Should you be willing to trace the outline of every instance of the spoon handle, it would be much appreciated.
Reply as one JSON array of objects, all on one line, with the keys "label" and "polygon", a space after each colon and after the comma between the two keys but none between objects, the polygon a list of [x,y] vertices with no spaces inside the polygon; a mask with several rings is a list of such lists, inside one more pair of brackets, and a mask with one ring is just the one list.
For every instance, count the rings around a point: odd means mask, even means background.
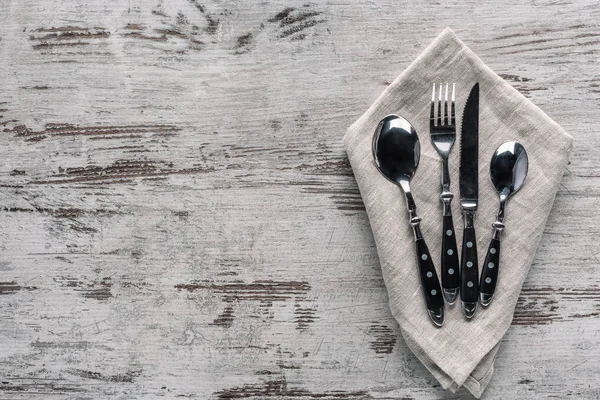
[{"label": "spoon handle", "polygon": [[478,266],[477,249],[475,231],[473,223],[474,211],[465,211],[464,214],[465,225],[463,235],[463,240],[461,260],[461,286],[460,291],[463,313],[468,319],[474,315],[478,298]]},{"label": "spoon handle", "polygon": [[480,302],[484,306],[488,306],[491,302],[497,284],[499,264],[500,252],[500,245],[501,233],[505,225],[500,221],[496,221],[493,225],[494,229],[494,233],[490,243],[482,269],[479,291]]},{"label": "spoon handle", "polygon": [[415,203],[407,181],[402,181],[401,186],[404,192],[410,218],[409,222],[413,229],[415,240],[417,260],[419,265],[419,271],[422,289],[430,317],[432,321],[436,326],[441,327],[444,320],[444,301],[438,277],[427,245],[422,235],[420,227],[421,218],[417,215]]},{"label": "spoon handle", "polygon": [[432,321],[438,326],[443,325],[444,313],[444,301],[439,281],[432,258],[427,245],[421,234],[418,224],[413,226],[415,237],[415,242],[417,255],[419,266],[421,283],[427,306]]}]

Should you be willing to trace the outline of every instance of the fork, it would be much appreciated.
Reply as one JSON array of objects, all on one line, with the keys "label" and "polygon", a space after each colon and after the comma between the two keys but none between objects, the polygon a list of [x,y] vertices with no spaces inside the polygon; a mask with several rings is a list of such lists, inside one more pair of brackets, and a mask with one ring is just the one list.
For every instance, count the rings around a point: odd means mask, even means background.
[{"label": "fork", "polygon": [[441,263],[443,295],[449,304],[453,304],[456,300],[460,287],[458,254],[451,208],[451,203],[453,195],[450,189],[450,179],[448,159],[456,137],[455,110],[455,86],[453,82],[451,95],[450,114],[448,105],[449,83],[445,84],[445,96],[442,116],[442,93],[443,85],[439,84],[439,93],[437,101],[437,119],[435,114],[436,104],[436,87],[433,83],[430,117],[430,134],[432,143],[442,160],[442,176],[441,180],[442,190],[440,197],[443,204],[443,222]]}]

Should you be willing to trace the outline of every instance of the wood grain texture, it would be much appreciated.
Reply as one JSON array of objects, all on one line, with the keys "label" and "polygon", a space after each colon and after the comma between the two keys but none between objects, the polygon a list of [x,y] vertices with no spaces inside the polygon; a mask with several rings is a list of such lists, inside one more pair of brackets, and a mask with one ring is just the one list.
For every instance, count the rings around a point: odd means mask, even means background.
[{"label": "wood grain texture", "polygon": [[151,398],[454,399],[471,398],[465,391],[446,393],[405,346],[391,315],[366,214],[341,142],[344,131],[445,26],[450,26],[486,63],[575,136],[574,151],[510,329],[501,348],[485,399],[600,398],[600,260],[599,225],[600,162],[596,116],[599,104],[600,5],[596,0],[495,2],[341,2],[196,0],[34,1],[0,0],[0,381],[1,399],[61,398]]}]

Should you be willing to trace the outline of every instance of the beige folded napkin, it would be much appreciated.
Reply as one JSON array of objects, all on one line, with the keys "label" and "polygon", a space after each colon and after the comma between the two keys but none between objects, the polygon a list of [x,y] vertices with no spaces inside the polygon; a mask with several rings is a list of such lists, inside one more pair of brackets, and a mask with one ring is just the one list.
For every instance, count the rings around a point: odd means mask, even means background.
[{"label": "beige folded napkin", "polygon": [[[382,94],[368,110],[347,131],[344,142],[371,224],[389,297],[390,308],[399,325],[407,345],[442,385],[454,391],[463,385],[478,398],[492,378],[494,360],[501,340],[511,323],[518,296],[533,259],[572,147],[572,138],[543,112],[485,65],[450,29],[446,29]],[[487,309],[479,305],[475,316],[469,322],[462,316],[459,301],[453,306],[446,305],[445,325],[439,329],[430,322],[421,290],[412,232],[404,199],[400,189],[385,179],[376,169],[371,152],[372,137],[379,120],[387,114],[395,113],[403,116],[415,126],[421,142],[421,160],[412,187],[423,232],[439,272],[442,218],[440,195],[441,160],[430,142],[429,117],[432,86],[434,82],[456,82],[457,140],[450,157],[450,171],[454,198],[452,208],[458,244],[462,243],[463,220],[459,200],[459,147],[463,108],[470,89],[478,81],[480,85],[479,159],[479,208],[476,215],[475,226],[481,266],[490,240],[499,200],[489,177],[489,164],[493,153],[504,141],[517,140],[526,148],[529,160],[529,172],[524,185],[507,203],[498,281],[493,301]]]}]

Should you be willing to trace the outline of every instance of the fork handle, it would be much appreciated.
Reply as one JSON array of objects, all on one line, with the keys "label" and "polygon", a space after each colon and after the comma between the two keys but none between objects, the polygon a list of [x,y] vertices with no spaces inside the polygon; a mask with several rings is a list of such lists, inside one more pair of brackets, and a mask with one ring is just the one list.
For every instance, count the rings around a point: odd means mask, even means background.
[{"label": "fork handle", "polygon": [[454,304],[459,291],[460,284],[459,269],[459,263],[457,246],[451,208],[451,202],[453,198],[453,194],[450,190],[450,177],[447,157],[442,157],[442,191],[440,198],[443,204],[443,218],[442,241],[441,266],[442,284],[445,299],[450,305]]},{"label": "fork handle", "polygon": [[459,269],[460,268],[455,233],[452,215],[453,214],[449,213],[443,216],[442,247],[441,261],[442,281],[442,286],[444,290],[444,294],[446,299],[449,304],[453,304],[455,300],[460,286]]}]

